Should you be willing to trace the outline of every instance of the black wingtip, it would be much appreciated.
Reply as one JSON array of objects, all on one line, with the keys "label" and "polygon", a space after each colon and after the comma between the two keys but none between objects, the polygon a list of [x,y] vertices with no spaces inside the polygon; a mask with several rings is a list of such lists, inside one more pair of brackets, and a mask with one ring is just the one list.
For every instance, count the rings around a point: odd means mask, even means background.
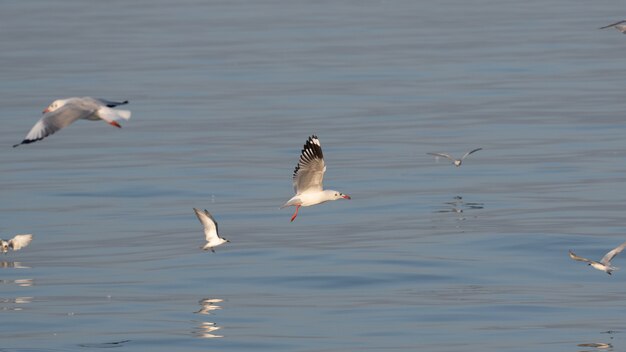
[{"label": "black wingtip", "polygon": [[45,137],[41,137],[43,138],[33,139],[29,140],[25,139],[20,143],[13,145],[13,148],[15,148],[23,144],[28,144],[36,142],[41,140]]}]

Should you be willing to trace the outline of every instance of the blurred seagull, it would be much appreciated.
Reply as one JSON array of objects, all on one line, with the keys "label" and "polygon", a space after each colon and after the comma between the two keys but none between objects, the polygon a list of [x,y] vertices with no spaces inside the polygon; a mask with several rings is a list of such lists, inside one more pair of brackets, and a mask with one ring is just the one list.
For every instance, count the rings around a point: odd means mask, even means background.
[{"label": "blurred seagull", "polygon": [[196,208],[193,208],[199,220],[202,224],[204,228],[205,237],[207,242],[202,248],[204,251],[209,249],[213,252],[215,252],[213,248],[222,244],[230,241],[223,238],[219,237],[218,232],[218,224],[212,216],[207,210],[202,211]]},{"label": "blurred seagull", "polygon": [[431,155],[437,157],[437,158],[442,157],[449,159],[456,167],[460,167],[464,159],[468,156],[478,151],[482,150],[482,148],[478,148],[468,152],[459,159],[454,159],[451,155],[444,153],[428,153],[426,154]]},{"label": "blurred seagull", "polygon": [[298,215],[298,211],[301,206],[311,206],[333,200],[342,199],[351,199],[351,197],[337,191],[331,190],[323,190],[323,179],[326,168],[320,142],[317,136],[311,135],[304,145],[297,165],[293,174],[293,186],[296,194],[281,207],[295,206],[296,210],[291,218],[292,223]]},{"label": "blurred seagull", "polygon": [[12,239],[7,240],[0,239],[1,251],[5,254],[11,249],[15,251],[19,250],[24,247],[25,247],[32,241],[33,235],[31,234],[22,234],[14,236]]},{"label": "blurred seagull", "polygon": [[622,24],[625,23],[626,23],[626,20],[623,20],[618,22],[599,28],[600,29],[604,29],[608,28],[613,27],[621,32],[621,33],[626,34],[626,24]]},{"label": "blurred seagull", "polygon": [[38,141],[50,135],[80,119],[95,121],[98,120],[103,120],[113,126],[120,128],[122,127],[117,121],[130,119],[132,113],[128,110],[116,110],[111,108],[121,105],[127,104],[129,101],[117,102],[88,97],[75,97],[71,98],[54,100],[43,112],[43,116],[32,128],[21,143],[13,145],[13,147]]},{"label": "blurred seagull", "polygon": [[571,259],[578,261],[586,262],[595,269],[603,271],[610,275],[611,275],[613,271],[619,268],[612,266],[611,261],[612,259],[626,248],[626,241],[624,243],[608,252],[599,262],[591,260],[581,257],[577,256],[572,250],[569,250],[569,255]]}]

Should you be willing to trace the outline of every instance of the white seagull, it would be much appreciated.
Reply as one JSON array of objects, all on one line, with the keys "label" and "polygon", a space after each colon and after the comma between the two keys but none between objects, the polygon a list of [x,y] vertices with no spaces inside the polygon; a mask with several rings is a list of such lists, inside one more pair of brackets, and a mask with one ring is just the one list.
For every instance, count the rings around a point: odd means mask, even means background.
[{"label": "white seagull", "polygon": [[456,159],[451,156],[451,155],[444,153],[428,153],[426,154],[431,155],[437,157],[443,157],[449,159],[456,167],[460,167],[464,159],[475,152],[482,150],[482,148],[479,148],[472,150],[463,155],[460,159]]},{"label": "white seagull", "polygon": [[298,211],[301,206],[311,206],[333,200],[342,199],[352,199],[348,195],[332,190],[323,190],[323,179],[326,168],[324,161],[320,142],[317,136],[313,135],[306,141],[301,152],[301,156],[293,174],[293,182],[294,190],[296,194],[284,204],[281,208],[289,206],[297,207],[291,219],[292,223],[298,215]]},{"label": "white seagull", "polygon": [[193,208],[199,220],[202,224],[204,228],[205,237],[207,242],[202,248],[204,250],[209,250],[209,249],[213,252],[215,252],[213,248],[222,244],[230,241],[223,238],[219,237],[218,232],[218,224],[212,216],[207,210],[202,211],[196,208]]},{"label": "white seagull", "polygon": [[116,110],[111,108],[121,105],[127,104],[129,101],[117,102],[89,97],[75,97],[71,98],[54,100],[43,112],[43,116],[32,128],[21,143],[13,145],[13,147],[38,141],[50,135],[80,119],[95,121],[101,119],[115,127],[122,128],[117,121],[130,119],[132,113],[128,110]]},{"label": "white seagull", "polygon": [[600,29],[604,29],[612,27],[616,28],[619,31],[624,34],[626,34],[626,24],[622,24],[625,23],[626,23],[626,20],[623,20],[618,22],[599,28]]},{"label": "white seagull", "polygon": [[11,249],[15,251],[19,250],[24,247],[25,247],[32,241],[33,235],[31,234],[22,234],[14,236],[12,239],[7,240],[0,239],[1,251],[5,254]]},{"label": "white seagull", "polygon": [[572,250],[569,250],[569,255],[571,259],[578,261],[586,262],[589,265],[598,270],[603,271],[610,275],[611,275],[613,271],[619,268],[612,266],[611,261],[612,259],[626,248],[626,241],[624,243],[608,252],[599,262],[591,260],[581,257],[577,256]]}]

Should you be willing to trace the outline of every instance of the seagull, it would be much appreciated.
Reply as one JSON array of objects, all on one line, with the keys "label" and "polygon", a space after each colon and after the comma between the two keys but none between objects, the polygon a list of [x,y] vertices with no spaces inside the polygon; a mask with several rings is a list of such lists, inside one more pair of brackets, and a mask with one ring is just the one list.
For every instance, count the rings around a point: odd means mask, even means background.
[{"label": "seagull", "polygon": [[11,249],[15,251],[19,250],[24,247],[25,247],[32,241],[33,235],[31,234],[22,234],[14,236],[12,239],[7,240],[0,239],[1,251],[5,254]]},{"label": "seagull", "polygon": [[438,158],[439,157],[443,157],[448,159],[452,161],[452,162],[456,167],[460,167],[464,159],[468,156],[478,151],[482,150],[482,148],[478,148],[468,152],[459,159],[454,159],[451,155],[444,153],[427,153],[428,155],[432,155]]},{"label": "seagull", "polygon": [[130,119],[132,113],[128,110],[116,110],[111,108],[121,105],[127,104],[129,101],[117,102],[89,97],[74,97],[70,98],[54,100],[43,112],[43,116],[32,128],[21,143],[13,145],[13,147],[38,141],[50,135],[80,119],[95,121],[98,120],[103,120],[113,126],[120,128],[122,127],[117,121]]},{"label": "seagull", "polygon": [[572,250],[569,250],[569,255],[571,259],[578,261],[582,261],[587,263],[594,268],[605,272],[611,276],[612,271],[619,269],[616,267],[612,266],[611,261],[612,259],[626,248],[626,241],[624,243],[608,252],[599,262],[591,260],[581,257],[577,256]]},{"label": "seagull", "polygon": [[608,28],[613,27],[620,31],[621,33],[626,34],[626,24],[622,24],[626,22],[626,20],[623,20],[600,28],[598,29],[604,29]]},{"label": "seagull", "polygon": [[230,241],[223,238],[219,237],[218,232],[218,225],[213,217],[206,209],[202,211],[196,208],[193,208],[199,220],[202,224],[204,228],[205,237],[207,242],[202,248],[204,251],[209,249],[213,252],[215,252],[213,248],[222,244]]},{"label": "seagull", "polygon": [[291,218],[292,223],[298,215],[298,211],[301,206],[311,206],[333,200],[342,199],[352,199],[348,195],[332,190],[323,190],[323,179],[326,168],[320,142],[317,136],[311,135],[304,145],[297,165],[293,174],[293,182],[294,190],[296,194],[281,207],[295,206],[296,210]]}]

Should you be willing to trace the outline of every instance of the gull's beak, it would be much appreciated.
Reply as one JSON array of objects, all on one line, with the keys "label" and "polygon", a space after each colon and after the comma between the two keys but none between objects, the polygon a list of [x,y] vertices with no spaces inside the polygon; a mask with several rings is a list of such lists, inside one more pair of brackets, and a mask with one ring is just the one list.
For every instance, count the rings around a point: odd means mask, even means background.
[{"label": "gull's beak", "polygon": [[120,126],[116,121],[113,121],[109,122],[109,124],[118,128],[122,128],[121,124]]},{"label": "gull's beak", "polygon": [[50,111],[49,108],[45,108],[42,112],[42,114],[48,113]]},{"label": "gull's beak", "polygon": [[343,195],[342,198],[350,200],[351,198],[351,197],[347,195]]}]

